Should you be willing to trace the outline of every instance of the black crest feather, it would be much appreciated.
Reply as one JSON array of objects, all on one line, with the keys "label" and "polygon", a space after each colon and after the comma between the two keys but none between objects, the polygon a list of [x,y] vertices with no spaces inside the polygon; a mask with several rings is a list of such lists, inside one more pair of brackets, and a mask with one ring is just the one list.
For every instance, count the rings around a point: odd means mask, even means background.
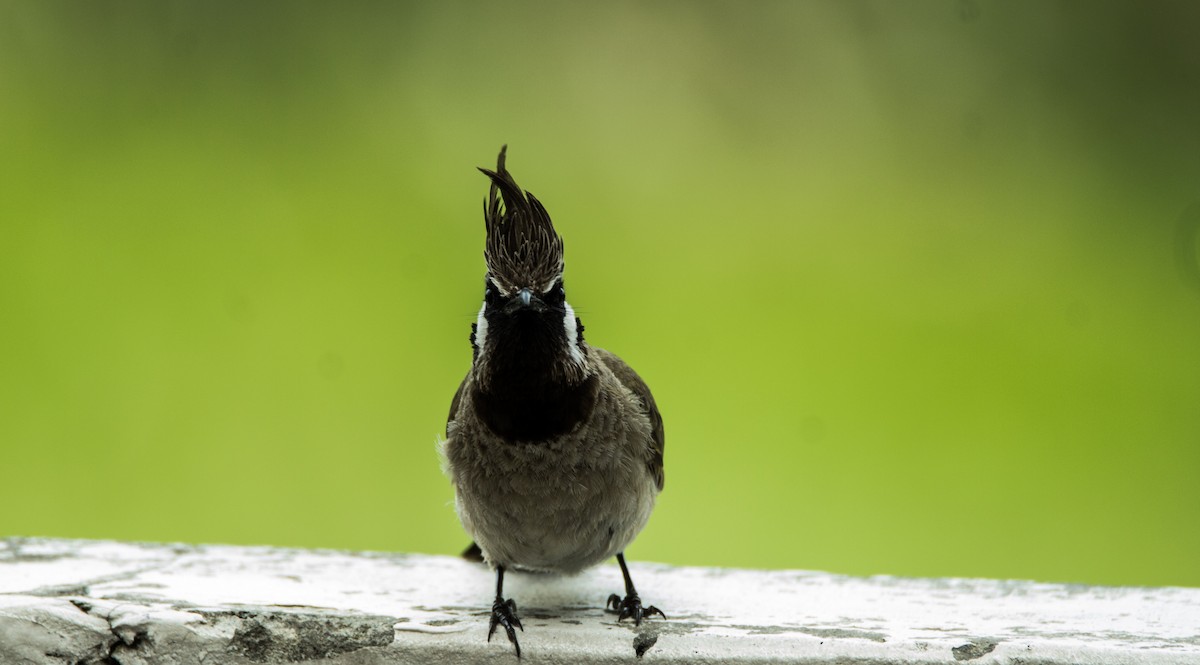
[{"label": "black crest feather", "polygon": [[541,291],[546,291],[563,272],[563,242],[556,232],[545,208],[532,194],[520,188],[505,166],[506,144],[499,153],[496,170],[478,169],[491,179],[489,195],[484,204],[485,222],[487,237],[484,254],[489,273],[500,288],[509,292],[528,287]]}]

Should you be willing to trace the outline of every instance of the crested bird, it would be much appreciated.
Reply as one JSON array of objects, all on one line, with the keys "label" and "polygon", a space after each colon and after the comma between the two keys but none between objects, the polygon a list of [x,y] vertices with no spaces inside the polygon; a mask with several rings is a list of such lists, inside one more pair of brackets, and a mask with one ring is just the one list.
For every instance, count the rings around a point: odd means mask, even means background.
[{"label": "crested bird", "polygon": [[483,302],[471,330],[472,364],[452,399],[443,451],[460,521],[474,542],[463,556],[480,555],[497,573],[487,641],[502,626],[520,659],[516,629],[523,630],[514,600],[503,597],[504,572],[513,569],[571,575],[615,556],[624,578],[625,595],[611,594],[604,605],[622,620],[629,618],[636,624],[653,615],[667,618],[656,606],[642,606],[624,558],[624,550],[645,526],[664,483],[662,418],[649,388],[634,370],[614,354],[584,341],[584,326],[565,297],[563,245],[542,202],[520,187],[506,168],[506,146],[500,150],[496,170],[480,169],[491,181],[484,204],[486,276]]}]

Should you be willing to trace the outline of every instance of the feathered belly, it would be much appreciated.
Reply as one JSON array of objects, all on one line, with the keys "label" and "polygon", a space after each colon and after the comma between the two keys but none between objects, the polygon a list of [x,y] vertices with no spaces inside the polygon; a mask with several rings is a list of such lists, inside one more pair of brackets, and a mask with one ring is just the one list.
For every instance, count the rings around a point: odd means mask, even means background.
[{"label": "feathered belly", "polygon": [[567,573],[572,573],[602,562],[625,548],[645,525],[653,508],[656,488],[645,466],[633,463],[570,464],[557,454],[541,460],[538,451],[522,451],[531,454],[523,461],[510,459],[503,463],[493,455],[493,465],[476,478],[455,477],[457,511],[464,525],[493,565]]}]

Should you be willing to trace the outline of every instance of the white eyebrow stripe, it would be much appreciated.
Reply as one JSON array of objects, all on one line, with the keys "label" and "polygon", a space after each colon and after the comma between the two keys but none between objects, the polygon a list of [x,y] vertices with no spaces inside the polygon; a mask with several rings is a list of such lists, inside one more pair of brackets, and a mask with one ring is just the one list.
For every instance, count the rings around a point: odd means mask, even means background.
[{"label": "white eyebrow stripe", "polygon": [[488,288],[493,289],[500,294],[507,297],[512,294],[507,292],[489,275],[486,277],[486,281]]},{"label": "white eyebrow stripe", "polygon": [[557,276],[551,280],[549,285],[541,292],[544,294],[548,293],[561,283],[563,278],[561,273]]}]

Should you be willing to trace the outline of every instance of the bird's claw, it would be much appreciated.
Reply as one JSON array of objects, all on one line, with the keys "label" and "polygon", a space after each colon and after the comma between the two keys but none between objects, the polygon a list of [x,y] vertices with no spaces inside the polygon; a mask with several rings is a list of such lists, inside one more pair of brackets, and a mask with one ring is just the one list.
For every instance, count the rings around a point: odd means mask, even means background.
[{"label": "bird's claw", "polygon": [[663,612],[653,605],[643,608],[639,597],[635,594],[630,594],[623,599],[616,594],[610,594],[606,604],[606,608],[618,612],[618,622],[631,617],[636,625],[640,625],[642,619],[651,617],[656,614],[663,619],[667,618]]},{"label": "bird's claw", "polygon": [[514,627],[519,628],[523,633],[523,627],[517,614],[517,609],[514,599],[503,600],[497,597],[493,605],[489,624],[488,641],[490,641],[498,625],[503,626],[509,640],[513,644],[517,657],[521,658],[521,651]]}]

